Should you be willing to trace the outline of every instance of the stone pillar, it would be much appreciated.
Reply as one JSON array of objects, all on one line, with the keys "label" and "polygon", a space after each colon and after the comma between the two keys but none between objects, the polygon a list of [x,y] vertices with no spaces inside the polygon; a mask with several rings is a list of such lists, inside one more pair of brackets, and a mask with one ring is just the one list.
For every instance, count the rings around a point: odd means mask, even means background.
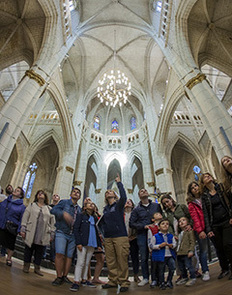
[{"label": "stone pillar", "polygon": [[46,81],[48,78],[43,71],[37,68],[33,68],[25,72],[25,76],[19,84],[15,91],[4,105],[1,111],[0,118],[0,129],[2,130],[6,123],[8,122],[9,124],[0,142],[0,177],[1,177],[16,141],[34,105],[43,92],[47,84]]},{"label": "stone pillar", "polygon": [[172,174],[172,170],[170,166],[169,167],[168,162],[165,156],[166,155],[156,155],[155,161],[156,165],[155,175],[156,177],[156,188],[160,190],[161,193],[166,192],[171,192],[174,199],[176,198],[175,193],[174,187]]},{"label": "stone pillar", "polygon": [[67,150],[66,152],[60,160],[60,164],[57,168],[57,174],[54,188],[54,192],[58,193],[61,197],[62,198],[68,198],[70,194],[72,187],[73,183],[74,171],[74,167],[73,163],[75,163],[76,159],[76,150],[68,152]]},{"label": "stone pillar", "polygon": [[[231,118],[229,114],[223,105],[217,97],[210,86],[206,80],[206,76],[202,73],[191,73],[191,79],[188,74],[188,78],[184,80],[189,79],[185,85],[187,94],[189,96],[196,108],[199,113],[207,133],[213,146],[219,160],[226,154],[231,154],[231,150],[225,137],[226,136],[230,143],[232,142],[232,123]],[[225,135],[224,135],[221,129],[222,126]]]}]

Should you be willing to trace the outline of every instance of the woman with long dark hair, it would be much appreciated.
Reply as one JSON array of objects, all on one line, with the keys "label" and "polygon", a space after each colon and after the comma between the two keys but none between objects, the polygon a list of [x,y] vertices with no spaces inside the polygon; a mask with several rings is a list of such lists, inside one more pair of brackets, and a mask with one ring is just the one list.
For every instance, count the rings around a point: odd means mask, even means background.
[{"label": "woman with long dark hair", "polygon": [[[202,202],[202,207],[204,215],[205,227],[205,231],[207,235],[212,241],[216,249],[217,254],[221,268],[221,272],[218,277],[219,280],[229,274],[229,266],[231,269],[232,265],[232,221],[231,206],[225,193],[222,185],[217,183],[217,182],[210,173],[205,173],[201,175],[200,183],[200,187]],[[232,279],[232,273],[229,278]]]},{"label": "woman with long dark hair", "polygon": [[188,196],[186,200],[188,204],[188,206],[189,212],[193,221],[193,229],[195,233],[195,236],[199,246],[199,257],[203,274],[202,280],[207,282],[210,278],[209,273],[208,262],[207,264],[208,247],[207,236],[205,232],[205,227],[204,216],[202,208],[202,202],[201,202],[199,186],[197,182],[194,181],[188,184],[187,195]]},{"label": "woman with long dark hair", "polygon": [[47,194],[42,190],[38,190],[35,196],[34,202],[27,206],[22,219],[21,230],[21,237],[25,240],[24,263],[23,271],[28,274],[29,270],[31,261],[31,259],[34,252],[34,272],[38,275],[43,276],[40,270],[40,267],[45,247],[50,244],[50,241],[54,238],[55,232],[55,227],[54,225],[55,221],[55,217],[50,212],[51,209],[48,205],[48,199]]}]

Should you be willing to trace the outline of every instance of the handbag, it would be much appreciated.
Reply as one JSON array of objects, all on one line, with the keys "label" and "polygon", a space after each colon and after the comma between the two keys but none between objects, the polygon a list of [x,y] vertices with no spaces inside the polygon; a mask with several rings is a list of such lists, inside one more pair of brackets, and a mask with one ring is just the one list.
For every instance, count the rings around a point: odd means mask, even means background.
[{"label": "handbag", "polygon": [[13,235],[17,236],[18,230],[18,225],[13,222],[9,220],[6,221],[6,225],[5,227],[7,231]]}]

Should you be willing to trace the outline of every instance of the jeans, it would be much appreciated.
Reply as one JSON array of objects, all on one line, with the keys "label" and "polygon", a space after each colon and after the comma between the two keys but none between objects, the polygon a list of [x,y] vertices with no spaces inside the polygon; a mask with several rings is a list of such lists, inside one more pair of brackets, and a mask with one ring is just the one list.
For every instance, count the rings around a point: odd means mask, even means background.
[{"label": "jeans", "polygon": [[164,273],[165,275],[165,270],[166,264],[168,267],[168,271],[169,269],[167,280],[168,283],[171,283],[172,281],[175,270],[175,260],[172,256],[170,257],[165,257],[165,260],[162,262],[152,262],[157,266],[154,268],[158,268],[159,279],[159,283],[161,284],[165,282]]},{"label": "jeans", "polygon": [[41,265],[42,257],[43,259],[44,250],[46,246],[39,245],[33,244],[29,248],[26,244],[25,246],[24,255],[24,262],[29,263],[31,263],[31,259],[34,251],[34,264],[39,265]]},{"label": "jeans", "polygon": [[187,278],[188,276],[187,270],[189,271],[191,280],[192,279],[196,279],[195,270],[192,264],[192,258],[188,258],[188,256],[186,255],[178,255],[177,258],[179,269],[180,269],[182,278]]},{"label": "jeans", "polygon": [[137,242],[139,249],[139,250],[141,257],[141,267],[142,271],[143,279],[148,279],[149,281],[149,271],[148,262],[149,252],[147,242],[147,235],[137,235]]},{"label": "jeans", "polygon": [[63,254],[61,255],[65,255],[69,258],[72,258],[76,246],[74,234],[70,235],[63,233],[63,232],[58,230],[56,233],[55,244],[56,253]]},{"label": "jeans", "polygon": [[137,242],[137,239],[134,239],[129,242],[130,246],[130,254],[132,262],[133,271],[134,275],[137,275],[139,271],[139,250]]},{"label": "jeans", "polygon": [[203,274],[204,273],[207,271],[209,271],[207,260],[208,256],[208,239],[200,239],[198,234],[196,233],[195,232],[196,239],[198,243],[199,247],[199,258]]}]

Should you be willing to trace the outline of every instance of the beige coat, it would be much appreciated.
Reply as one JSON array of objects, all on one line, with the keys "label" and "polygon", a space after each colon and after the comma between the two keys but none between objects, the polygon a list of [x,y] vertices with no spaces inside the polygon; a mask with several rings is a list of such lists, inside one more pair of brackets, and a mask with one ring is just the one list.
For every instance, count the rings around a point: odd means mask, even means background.
[{"label": "beige coat", "polygon": [[[22,218],[21,227],[23,232],[25,228],[26,237],[25,238],[25,242],[27,246],[31,247],[32,244],[34,239],[37,223],[37,221],[39,214],[41,208],[35,203],[32,203],[27,207]],[[51,234],[55,232],[55,216],[50,213],[51,208],[50,207],[46,205],[42,207],[43,218],[44,222],[44,228],[40,229],[43,231],[43,238],[42,243],[44,246],[50,244]]]}]

